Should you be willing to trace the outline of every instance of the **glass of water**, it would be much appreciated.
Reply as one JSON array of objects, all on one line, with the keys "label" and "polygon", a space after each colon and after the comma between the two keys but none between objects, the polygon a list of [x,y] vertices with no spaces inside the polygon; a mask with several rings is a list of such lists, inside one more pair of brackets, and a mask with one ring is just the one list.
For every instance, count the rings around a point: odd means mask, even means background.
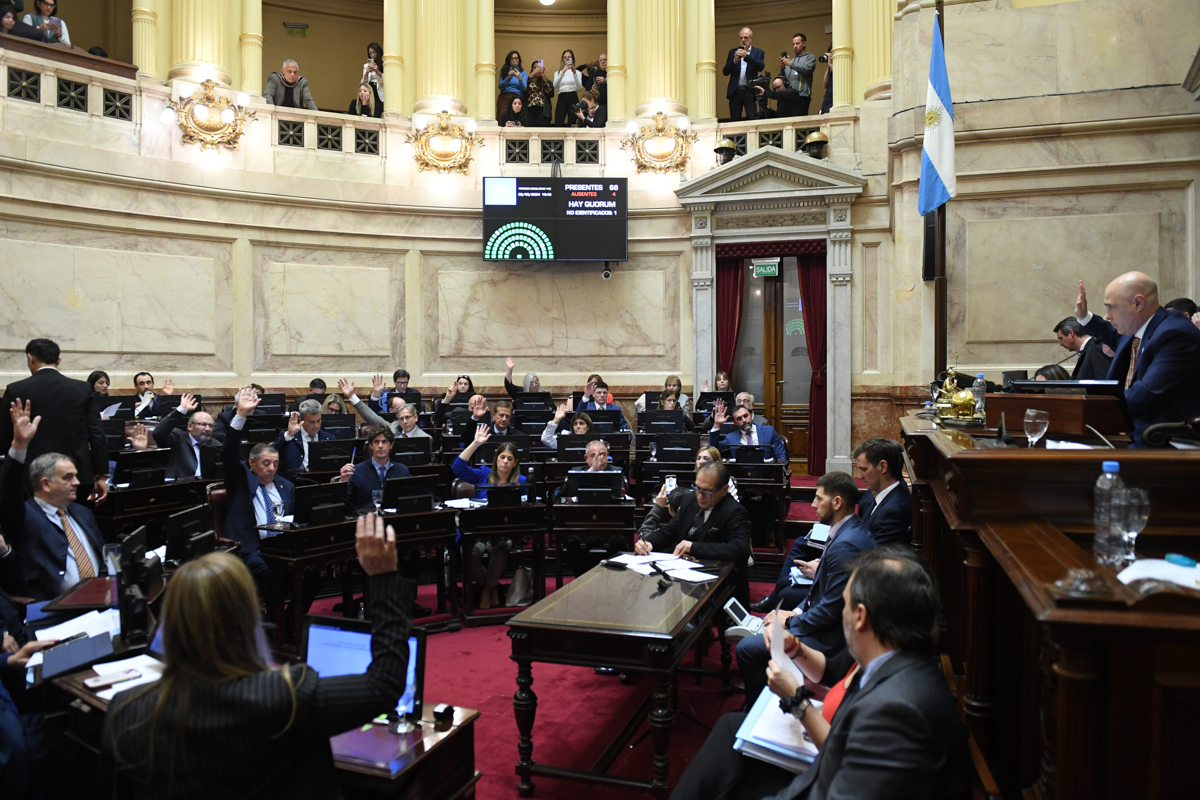
[{"label": "glass of water", "polygon": [[655,461],[657,452],[657,444],[655,441],[651,441],[649,445],[650,456],[650,460]]},{"label": "glass of water", "polygon": [[1029,440],[1029,447],[1033,448],[1046,432],[1048,428],[1049,416],[1048,412],[1036,409],[1027,409],[1025,413],[1024,422],[1024,430]]},{"label": "glass of water", "polygon": [[1147,490],[1135,488],[1125,488],[1114,493],[1112,501],[1112,517],[1114,525],[1119,529],[1124,538],[1125,548],[1124,557],[1127,562],[1136,561],[1136,538],[1148,523],[1150,508]]},{"label": "glass of water", "polygon": [[380,514],[381,507],[384,493],[382,489],[372,490],[372,501],[376,510],[376,514]]},{"label": "glass of water", "polygon": [[284,504],[281,502],[274,502],[273,505],[273,510],[276,521],[279,522],[283,521],[282,518],[284,514]]}]

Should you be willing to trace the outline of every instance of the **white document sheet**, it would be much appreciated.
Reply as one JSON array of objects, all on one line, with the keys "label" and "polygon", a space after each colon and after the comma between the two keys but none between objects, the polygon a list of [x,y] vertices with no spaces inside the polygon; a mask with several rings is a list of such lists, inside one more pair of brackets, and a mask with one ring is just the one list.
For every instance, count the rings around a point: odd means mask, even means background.
[{"label": "white document sheet", "polygon": [[61,639],[69,637],[81,632],[87,633],[88,638],[107,632],[115,636],[120,633],[120,618],[118,609],[109,609],[105,611],[92,611],[63,623],[38,630],[34,633],[37,640]]},{"label": "white document sheet", "polygon": [[608,560],[613,563],[620,563],[628,565],[633,564],[649,564],[656,560],[656,556],[652,554],[650,555],[642,555],[623,553]]},{"label": "white document sheet", "polygon": [[1200,590],[1200,567],[1187,567],[1173,564],[1163,559],[1139,559],[1118,574],[1118,579],[1127,584],[1137,580],[1150,579],[1173,583],[1191,589]]},{"label": "white document sheet", "polygon": [[94,665],[93,669],[100,675],[106,675],[124,671],[128,669],[136,669],[141,673],[141,677],[120,683],[96,693],[98,697],[109,701],[118,693],[138,686],[158,681],[162,676],[165,667],[165,663],[148,655],[140,655],[135,657],[102,664]]},{"label": "white document sheet", "polygon": [[752,730],[752,737],[783,747],[798,754],[803,754],[815,759],[819,749],[810,741],[804,738],[805,727],[796,717],[781,710],[776,697],[772,697]]},{"label": "white document sheet", "polygon": [[784,630],[778,612],[773,617],[771,628],[771,634],[770,655],[779,667],[793,674],[800,683],[804,683],[804,675],[790,658],[786,655],[784,647]]},{"label": "white document sheet", "polygon": [[105,408],[101,411],[101,415],[106,418],[111,418],[121,408],[121,403],[119,402]]},{"label": "white document sheet", "polygon": [[697,583],[715,580],[718,576],[713,574],[702,572],[696,569],[688,568],[666,570],[668,574],[672,579],[693,583]]},{"label": "white document sheet", "polygon": [[1051,450],[1055,449],[1064,450],[1085,450],[1094,449],[1092,446],[1077,442],[1047,439],[1045,443],[1046,449]]}]

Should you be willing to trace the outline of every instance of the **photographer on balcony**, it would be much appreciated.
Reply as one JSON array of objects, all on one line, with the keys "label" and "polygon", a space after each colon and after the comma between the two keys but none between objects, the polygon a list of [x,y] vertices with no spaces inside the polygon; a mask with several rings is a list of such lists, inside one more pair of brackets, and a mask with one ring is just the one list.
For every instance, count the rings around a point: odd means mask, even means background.
[{"label": "photographer on balcony", "polygon": [[817,58],[806,50],[806,36],[802,33],[797,33],[792,37],[793,55],[789,60],[785,55],[780,57],[781,76],[785,78],[790,88],[795,90],[800,100],[799,110],[795,113],[784,113],[781,99],[778,116],[806,116],[809,112],[811,99],[813,76]]},{"label": "photographer on balcony", "polygon": [[607,54],[602,53],[595,62],[584,65],[583,69],[584,75],[584,85],[587,90],[596,92],[598,105],[607,107]]},{"label": "photographer on balcony", "polygon": [[739,30],[739,45],[729,51],[726,64],[723,69],[723,74],[730,77],[727,92],[730,109],[730,117],[732,121],[741,120],[743,108],[747,119],[752,120],[757,118],[757,106],[755,94],[752,89],[752,81],[765,67],[765,52],[752,46],[753,32],[748,26]]},{"label": "photographer on balcony", "polygon": [[821,115],[829,112],[833,104],[833,83],[832,60],[831,52],[832,48],[832,43],[826,53],[820,57],[820,61],[825,64],[825,72],[823,78],[823,85],[824,95],[820,111]]},{"label": "photographer on balcony", "polygon": [[582,94],[581,102],[572,107],[581,127],[596,128],[605,128],[607,117],[607,111],[605,107],[598,105],[598,94],[594,91],[589,91]]},{"label": "photographer on balcony", "polygon": [[753,87],[759,96],[777,101],[777,110],[769,110],[762,116],[781,118],[786,117],[803,116],[807,114],[809,97],[800,95],[798,91],[786,83],[783,78],[777,77],[772,81],[770,90],[765,90],[760,84]]}]

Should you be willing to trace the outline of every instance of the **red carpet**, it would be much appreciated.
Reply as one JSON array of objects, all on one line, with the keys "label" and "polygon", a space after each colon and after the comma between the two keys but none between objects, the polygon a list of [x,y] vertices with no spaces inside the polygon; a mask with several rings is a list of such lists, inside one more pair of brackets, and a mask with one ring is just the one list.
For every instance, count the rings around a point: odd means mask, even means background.
[{"label": "red carpet", "polygon": [[[427,648],[425,700],[478,709],[482,716],[475,722],[476,768],[483,773],[476,792],[481,800],[514,800],[518,797],[515,772],[517,731],[512,709],[516,670],[509,657],[511,650],[505,624],[430,635]],[[534,663],[532,689],[538,698],[538,711],[534,729],[534,760],[544,764],[588,770],[652,689],[652,679],[644,674],[628,686],[621,685],[617,678],[598,676],[591,669]],[[722,714],[740,708],[743,695],[720,696],[718,677],[680,676],[677,708],[711,726]],[[534,797],[579,800],[645,800],[647,793],[621,788],[536,776]],[[671,779],[674,784],[703,742],[709,732],[677,713],[671,740]],[[653,748],[648,737],[631,749],[627,746],[609,770],[610,774],[646,780],[652,779]],[[436,600],[433,586],[421,586],[418,601],[431,607]],[[712,644],[704,666],[719,668],[720,647]],[[758,600],[770,590],[769,584],[751,583],[751,600]],[[314,604],[313,613],[327,613],[336,598],[325,598]],[[633,742],[648,727],[644,721]],[[551,579],[546,591],[554,591]]]},{"label": "red carpet", "polygon": [[[791,488],[815,488],[820,476],[813,476],[805,474],[800,474],[792,473],[790,481]],[[858,486],[862,490],[866,488],[865,483],[860,479],[856,477],[855,479]]]}]

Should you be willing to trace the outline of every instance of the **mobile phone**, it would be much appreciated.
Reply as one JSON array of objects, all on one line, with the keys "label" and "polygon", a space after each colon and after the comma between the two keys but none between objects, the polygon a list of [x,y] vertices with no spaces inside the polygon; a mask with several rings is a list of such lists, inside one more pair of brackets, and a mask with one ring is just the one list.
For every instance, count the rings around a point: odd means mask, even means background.
[{"label": "mobile phone", "polygon": [[664,485],[668,493],[669,494],[677,488],[677,477],[674,475],[665,476]]},{"label": "mobile phone", "polygon": [[85,687],[94,690],[98,690],[110,687],[114,685],[141,677],[141,673],[135,669],[129,669],[121,672],[95,676],[84,680]]},{"label": "mobile phone", "polygon": [[780,54],[782,58],[786,58],[787,56],[787,55],[786,51],[781,51],[781,54]]}]

